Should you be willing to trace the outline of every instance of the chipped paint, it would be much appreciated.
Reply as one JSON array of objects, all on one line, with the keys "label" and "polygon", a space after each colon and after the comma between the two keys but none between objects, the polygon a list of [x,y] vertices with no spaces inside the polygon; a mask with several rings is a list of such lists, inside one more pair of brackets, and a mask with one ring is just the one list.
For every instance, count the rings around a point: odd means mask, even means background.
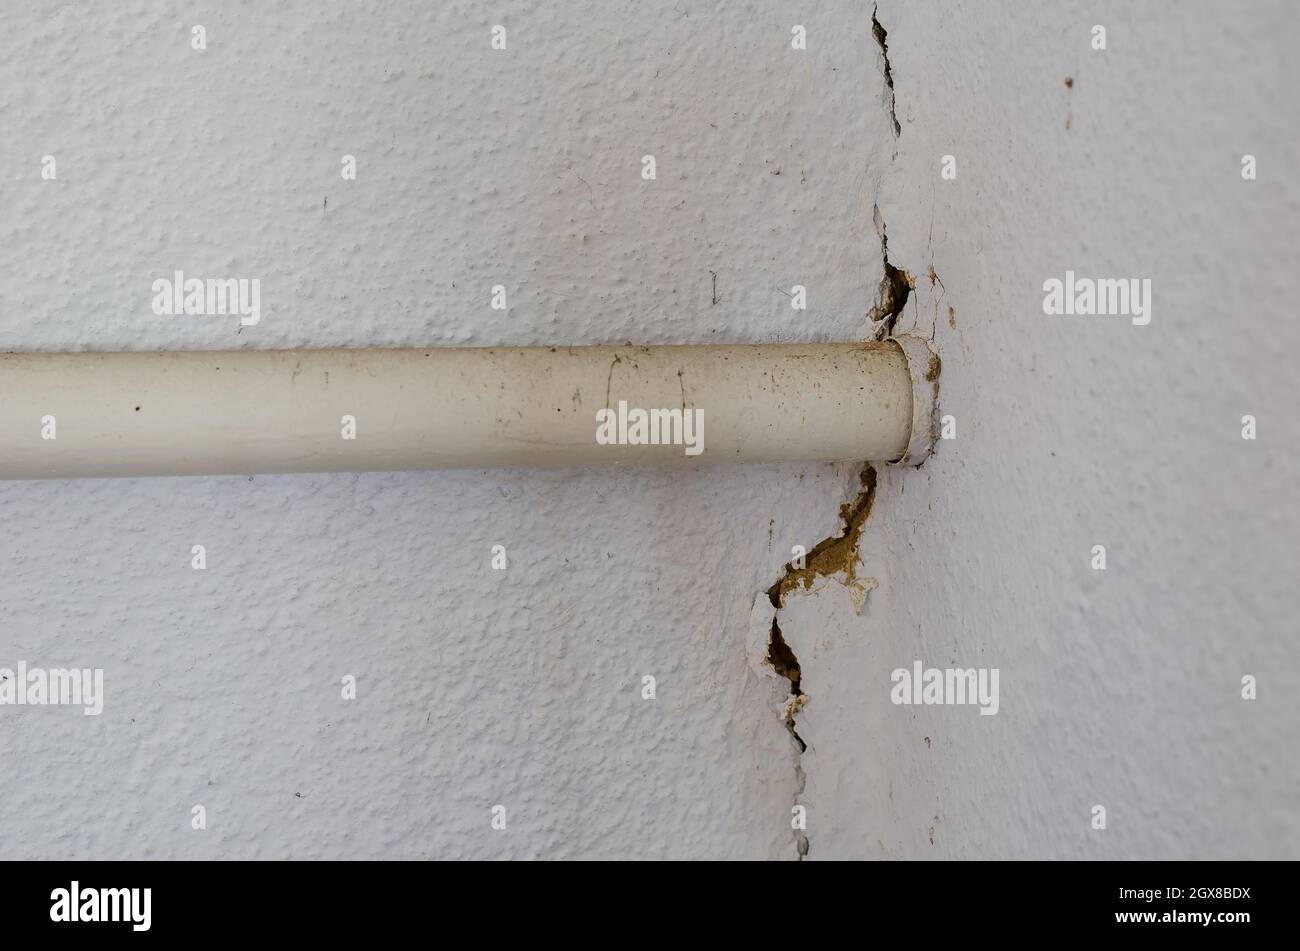
[{"label": "chipped paint", "polygon": [[[839,535],[824,539],[812,548],[805,557],[805,566],[797,569],[791,562],[786,565],[784,574],[768,591],[773,606],[779,609],[790,591],[800,588],[811,590],[818,579],[842,576],[842,584],[850,588],[859,584],[857,577],[859,538],[874,503],[877,481],[876,470],[870,463],[865,463],[860,474],[861,489],[853,501],[842,503],[840,512],[843,528]],[[874,579],[864,579],[872,582],[871,587],[875,587]]]}]

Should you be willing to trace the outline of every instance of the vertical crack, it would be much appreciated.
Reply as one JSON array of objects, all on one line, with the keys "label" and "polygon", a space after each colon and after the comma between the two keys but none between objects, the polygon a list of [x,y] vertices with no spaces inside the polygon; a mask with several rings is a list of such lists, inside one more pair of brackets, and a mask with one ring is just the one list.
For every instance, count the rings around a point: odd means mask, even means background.
[{"label": "vertical crack", "polygon": [[[766,657],[767,663],[781,676],[790,681],[790,698],[786,705],[782,721],[797,745],[798,751],[795,757],[795,770],[796,780],[795,803],[799,804],[806,788],[806,773],[802,765],[802,755],[807,749],[807,745],[797,730],[795,718],[805,699],[801,686],[801,670],[797,657],[784,639],[777,618],[774,613],[770,630],[768,650]],[[800,861],[808,854],[809,844],[807,832],[795,829],[797,854]],[[778,607],[779,594],[774,600],[774,607]]]},{"label": "vertical crack", "polygon": [[915,280],[907,271],[892,264],[889,259],[887,231],[878,205],[873,208],[874,222],[881,241],[883,275],[879,285],[877,303],[870,311],[868,317],[874,325],[873,336],[875,340],[884,340],[893,335],[898,318],[902,315],[912,290],[915,286]]},{"label": "vertical crack", "polygon": [[896,99],[891,65],[888,54],[887,32],[876,16],[877,7],[873,5],[872,20],[872,33],[881,50],[884,61],[884,79],[888,90],[889,112],[896,138],[901,136],[901,127],[896,115]]},{"label": "vertical crack", "polygon": [[[851,585],[855,582],[859,557],[859,540],[874,503],[877,481],[876,471],[870,463],[865,463],[860,474],[861,489],[853,501],[842,503],[840,513],[842,528],[840,532],[817,543],[804,557],[802,568],[788,562],[780,578],[766,592],[774,609],[765,661],[776,673],[789,681],[791,690],[781,719],[797,745],[795,761],[796,785],[796,805],[805,792],[807,776],[802,763],[802,754],[809,748],[797,729],[796,717],[808,699],[803,689],[802,670],[798,658],[782,634],[778,616],[788,592],[801,588],[810,591],[817,578],[844,575],[844,584]],[[796,830],[795,834],[799,860],[809,853],[809,839],[805,832]]]},{"label": "vertical crack", "polygon": [[[881,242],[883,273],[878,292],[878,299],[869,316],[874,326],[874,340],[884,340],[893,334],[898,317],[902,314],[915,281],[908,272],[893,265],[889,259],[887,232],[878,205],[873,208],[874,223]],[[887,101],[889,116],[896,140],[901,136],[901,126],[897,118],[895,88],[888,48],[888,33],[877,17],[878,5],[873,6],[871,25],[872,34],[880,49],[883,61],[883,77],[888,94]]]},{"label": "vertical crack", "polygon": [[[877,475],[873,465],[866,463],[860,473],[861,489],[854,500],[841,505],[842,528],[839,534],[822,540],[806,553],[802,567],[787,564],[781,577],[766,592],[774,609],[764,662],[791,685],[782,720],[795,743],[796,806],[805,794],[807,778],[802,759],[809,746],[797,730],[797,715],[809,699],[803,688],[803,674],[799,660],[784,636],[779,623],[779,614],[788,592],[802,588],[809,591],[817,578],[843,575],[845,586],[854,587],[859,557],[859,539],[874,503]],[[893,335],[898,318],[904,311],[916,282],[907,271],[893,265],[889,259],[887,232],[878,205],[874,209],[874,222],[880,238],[883,274],[879,286],[876,304],[869,313],[874,339],[883,340]],[[897,116],[894,83],[888,48],[888,34],[876,15],[878,7],[872,6],[871,33],[881,50],[889,116],[896,141],[901,136],[901,126]],[[798,857],[801,862],[810,851],[807,832],[795,830]]]}]

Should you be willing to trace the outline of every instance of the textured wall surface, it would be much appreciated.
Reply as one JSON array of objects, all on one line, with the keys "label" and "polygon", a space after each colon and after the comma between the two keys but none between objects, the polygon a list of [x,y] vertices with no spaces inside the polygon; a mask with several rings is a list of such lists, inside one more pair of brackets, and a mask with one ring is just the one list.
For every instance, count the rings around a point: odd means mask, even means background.
[{"label": "textured wall surface", "polygon": [[[0,10],[0,346],[13,350],[860,340],[881,264],[871,214],[887,128],[868,14],[849,2],[815,10],[766,0],[720,9],[699,1],[527,4],[126,3],[9,3]],[[793,546],[829,533],[846,469],[790,466],[667,472],[465,473],[81,481],[0,485],[0,665],[104,667],[107,697],[100,717],[61,707],[0,707],[0,855],[7,857],[218,856],[793,856],[794,744],[772,709],[781,692],[749,671],[744,642],[754,592],[771,583]],[[152,280],[181,269],[191,276],[260,278],[262,322],[244,328],[236,317],[155,317],[150,308]],[[792,284],[808,287],[808,311],[790,309]],[[792,25],[807,26],[809,50],[791,50]],[[508,311],[489,307],[492,285],[507,287]],[[492,545],[506,546],[509,569],[491,570]],[[341,699],[340,677],[357,676],[357,700]],[[641,700],[642,676],[657,677],[657,700]],[[507,27],[505,51],[491,49],[492,25]],[[207,570],[190,568],[194,544],[206,546]],[[193,805],[207,808],[207,830],[191,829]],[[356,156],[356,180],[341,178],[342,155]],[[192,26],[205,26],[207,50],[191,49]],[[657,180],[640,177],[645,154],[656,156]],[[507,830],[490,827],[495,804],[506,806]],[[56,159],[56,179],[41,178],[45,154]]]},{"label": "textured wall surface", "polygon": [[[838,505],[857,493],[857,465],[679,470],[425,473],[0,483],[0,665],[104,667],[106,700],[98,718],[67,707],[0,707],[0,857],[796,857],[790,804],[806,805],[808,857],[1289,856],[1300,854],[1297,609],[1295,372],[1296,142],[1286,95],[1294,83],[1295,16],[1279,1],[1232,15],[1208,2],[1150,7],[880,2],[893,99],[869,3],[560,2],[553,4],[30,3],[0,8],[0,348],[15,350],[863,340],[887,257],[916,281],[898,325],[935,338],[956,433],[921,470],[881,470],[853,592],[831,577],[788,599],[776,617],[801,667],[800,751],[781,719],[790,685],[766,663],[772,610],[766,593],[796,543],[809,547],[839,531]],[[1041,283],[1069,268],[1090,276],[1152,278],[1152,322],[1043,315]],[[890,670],[912,664],[1000,668],[1000,712],[890,704]],[[194,276],[260,278],[263,318],[154,316],[150,282],[179,268]],[[1258,180],[1240,178],[1243,153],[1258,155]],[[1258,700],[1239,698],[1244,674],[1259,676]],[[791,310],[791,285],[808,287],[808,310]],[[1259,417],[1259,439],[1239,438],[1245,413]],[[1089,49],[1095,23],[1108,26],[1108,50]],[[1092,545],[1107,545],[1108,569],[1090,569]],[[494,284],[507,287],[509,310],[489,307]],[[793,25],[807,27],[808,50],[790,49]],[[1107,806],[1107,829],[1089,828],[1093,805]],[[507,50],[490,48],[493,24],[507,27]],[[642,676],[657,677],[657,699],[641,699]],[[190,568],[194,544],[206,546],[207,569]],[[356,180],[340,177],[342,156],[356,156]],[[357,677],[357,699],[342,699],[342,676]],[[510,567],[489,567],[499,543]]]},{"label": "textured wall surface", "polygon": [[[920,471],[885,470],[861,543],[862,569],[880,582],[860,614],[833,581],[815,596],[794,596],[780,613],[782,632],[802,663],[810,857],[1300,857],[1299,644],[1300,513],[1296,504],[1300,334],[1295,319],[1300,212],[1294,110],[1296,15],[1289,3],[1244,3],[1228,20],[1215,4],[1064,6],[937,2],[882,5],[899,121],[898,153],[880,199],[892,263],[917,279],[900,325],[933,337],[943,358],[942,411],[955,417],[956,433]],[[1136,327],[1128,318],[1044,316],[1042,283],[1070,268],[1085,276],[1151,278],[1151,323]],[[919,659],[928,667],[1000,668],[1000,712],[982,717],[976,707],[892,705],[890,673]],[[1091,50],[1091,27],[1107,26],[1107,50]],[[1256,155],[1258,179],[1242,180],[1242,155]],[[1258,699],[1242,700],[1242,676],[1258,677]],[[1258,439],[1241,439],[1244,414],[1257,416]],[[1106,546],[1107,569],[1092,570],[1092,547]],[[940,178],[942,156],[956,157],[957,178]],[[1093,806],[1106,807],[1106,829],[1091,829]]]}]

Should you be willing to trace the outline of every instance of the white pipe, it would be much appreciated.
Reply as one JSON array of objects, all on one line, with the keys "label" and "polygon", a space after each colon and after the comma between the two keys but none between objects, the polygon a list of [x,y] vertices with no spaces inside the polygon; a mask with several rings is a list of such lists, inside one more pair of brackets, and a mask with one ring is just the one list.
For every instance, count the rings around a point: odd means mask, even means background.
[{"label": "white pipe", "polygon": [[[156,352],[120,353],[13,353],[0,355],[0,478],[6,479],[651,463],[807,460],[923,461],[932,443],[933,393],[930,352],[922,343],[874,343],[796,345]],[[662,444],[633,444],[657,433]]]}]

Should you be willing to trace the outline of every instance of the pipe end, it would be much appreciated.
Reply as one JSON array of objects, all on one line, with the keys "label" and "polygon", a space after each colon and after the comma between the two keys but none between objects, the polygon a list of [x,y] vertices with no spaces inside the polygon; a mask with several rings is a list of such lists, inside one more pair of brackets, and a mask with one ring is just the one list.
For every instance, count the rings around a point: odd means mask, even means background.
[{"label": "pipe end", "polygon": [[901,334],[888,338],[900,347],[906,359],[912,390],[912,414],[911,435],[904,455],[890,464],[904,466],[920,466],[932,454],[938,437],[939,427],[938,402],[941,361],[926,339],[912,334]]}]

